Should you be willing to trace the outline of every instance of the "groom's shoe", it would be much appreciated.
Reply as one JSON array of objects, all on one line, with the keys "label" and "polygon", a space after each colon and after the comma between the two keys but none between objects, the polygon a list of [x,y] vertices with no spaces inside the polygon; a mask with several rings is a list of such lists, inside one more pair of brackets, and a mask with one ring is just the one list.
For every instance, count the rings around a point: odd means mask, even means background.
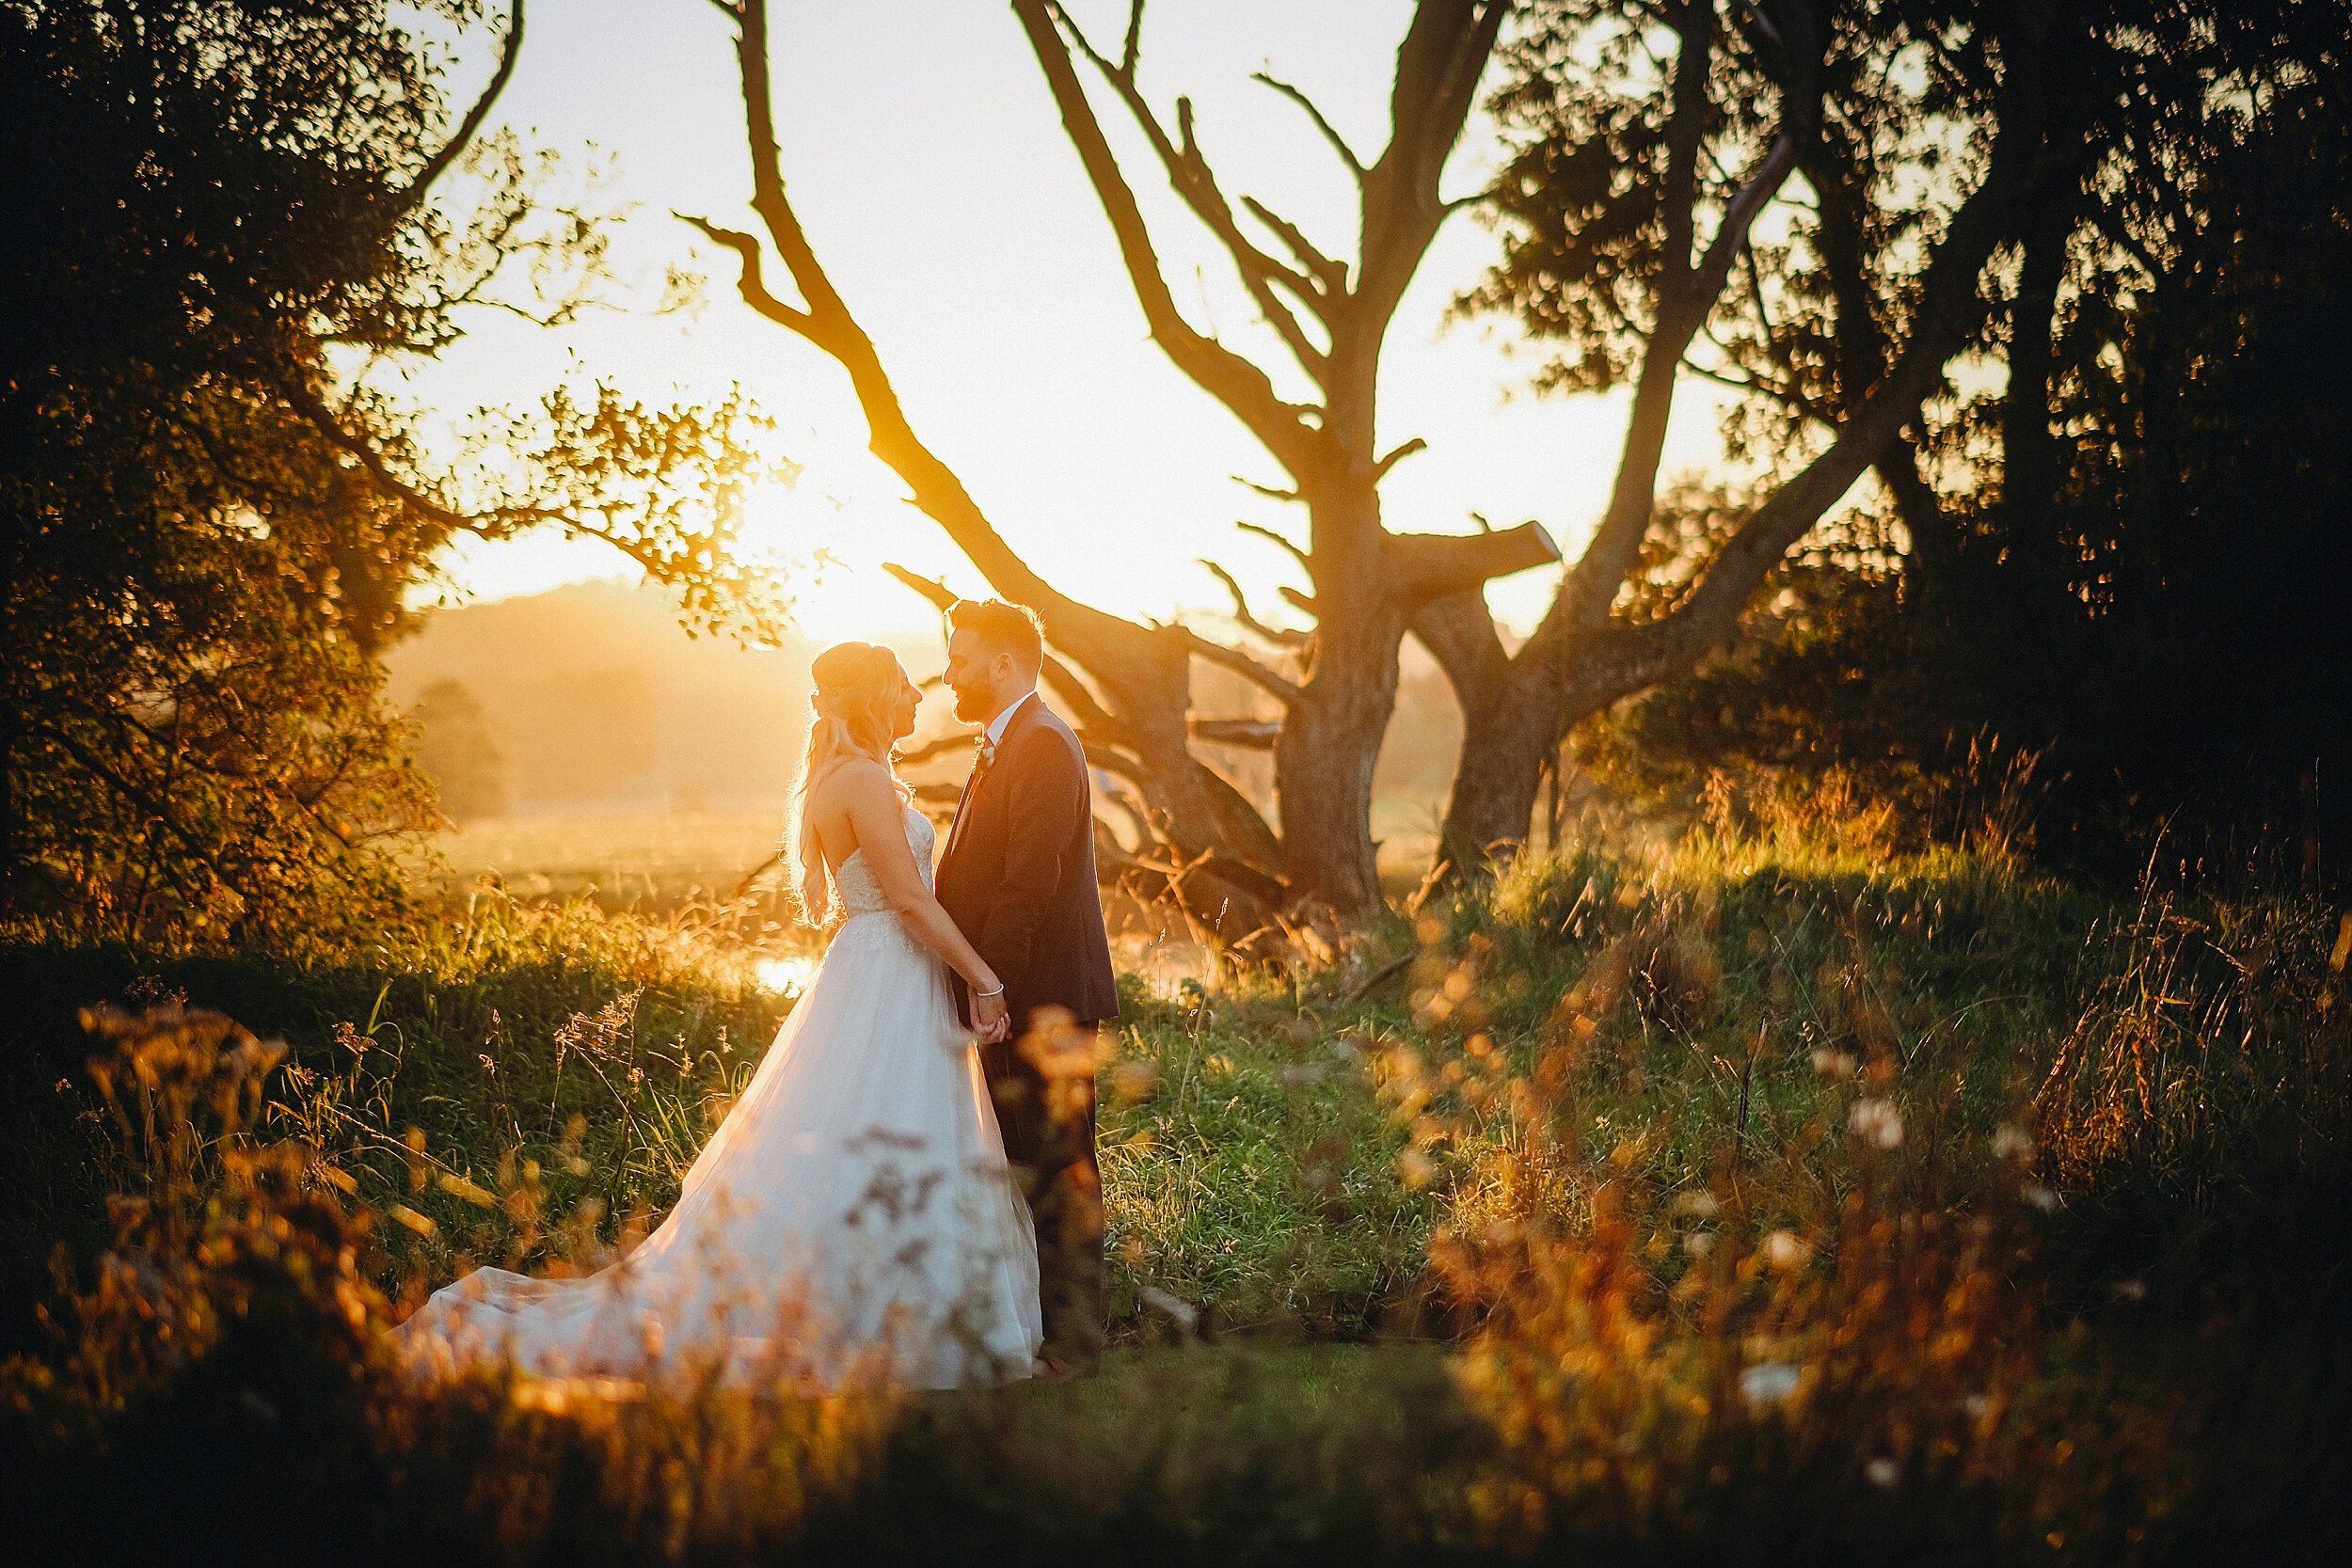
[{"label": "groom's shoe", "polygon": [[1055,1383],[1070,1381],[1095,1375],[1095,1369],[1088,1368],[1082,1369],[1048,1354],[1041,1354],[1033,1358],[1033,1381]]}]

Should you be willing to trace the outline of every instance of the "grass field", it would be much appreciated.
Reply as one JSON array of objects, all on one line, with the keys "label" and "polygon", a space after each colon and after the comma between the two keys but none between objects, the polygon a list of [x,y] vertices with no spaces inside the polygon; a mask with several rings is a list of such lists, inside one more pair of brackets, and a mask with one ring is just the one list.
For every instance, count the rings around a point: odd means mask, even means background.
[{"label": "grass field", "polygon": [[[732,898],[768,861],[779,843],[786,810],[781,802],[771,807],[700,812],[639,810],[550,814],[484,819],[433,839],[416,866],[418,881],[443,904],[459,906],[488,876],[517,897],[535,900],[590,897],[606,910],[662,914],[699,901]],[[1425,874],[1436,843],[1437,803],[1422,797],[1384,796],[1375,805],[1383,882],[1408,894]]]},{"label": "grass field", "polygon": [[[1530,858],[1492,888],[1361,928],[1330,965],[1240,974],[1135,941],[1099,1086],[1116,1354],[1093,1384],[910,1401],[880,1392],[803,1405],[708,1388],[615,1396],[491,1376],[421,1398],[384,1370],[373,1326],[478,1259],[536,1269],[601,1256],[657,1217],[789,1005],[795,951],[663,896],[742,842],[713,817],[610,832],[518,823],[465,836],[504,880],[341,963],[5,947],[10,1347],[8,1507],[100,1520],[105,1495],[157,1485],[215,1538],[417,1560],[759,1560],[1103,1552],[1168,1560],[1574,1560],[2197,1562],[2218,1551],[2324,1561],[2352,1543],[2352,1361],[2342,1269],[2352,1065],[2341,992],[2352,920],[2302,896],[2098,895],[1983,853],[1901,860],[1821,837]],[[286,1062],[224,1100],[228,1058],[130,1024],[102,1093],[74,1008],[183,998],[287,1041]],[[647,890],[633,909],[520,897],[536,875]],[[194,1130],[177,1155],[108,1108],[151,1076],[137,1103]],[[96,1561],[138,1531],[119,1520],[65,1533],[53,1556]],[[68,1243],[61,1287],[40,1263],[53,1239]],[[305,1513],[304,1485],[348,1504]]]}]

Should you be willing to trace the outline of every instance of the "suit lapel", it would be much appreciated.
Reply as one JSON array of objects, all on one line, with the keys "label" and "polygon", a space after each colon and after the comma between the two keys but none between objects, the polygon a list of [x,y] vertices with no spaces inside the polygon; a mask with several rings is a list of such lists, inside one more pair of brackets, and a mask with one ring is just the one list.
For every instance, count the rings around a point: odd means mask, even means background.
[{"label": "suit lapel", "polygon": [[977,762],[960,796],[957,809],[952,819],[945,858],[952,858],[961,841],[966,821],[972,810],[977,792],[980,771]]},{"label": "suit lapel", "polygon": [[[977,763],[959,799],[959,805],[951,825],[946,856],[953,857],[969,819],[977,811],[982,787],[998,771],[995,762],[983,770]],[[1000,763],[1006,749],[1019,731],[1031,721],[1041,700],[1033,692],[1022,700],[994,745],[994,754]]]}]

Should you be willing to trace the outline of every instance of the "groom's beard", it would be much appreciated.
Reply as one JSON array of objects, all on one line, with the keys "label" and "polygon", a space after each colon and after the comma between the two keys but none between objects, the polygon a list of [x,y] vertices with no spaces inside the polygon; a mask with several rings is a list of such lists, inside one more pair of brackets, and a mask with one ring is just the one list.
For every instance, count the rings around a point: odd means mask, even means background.
[{"label": "groom's beard", "polygon": [[974,689],[960,689],[955,691],[954,714],[959,721],[973,724],[983,724],[994,717],[994,709],[988,705],[989,694]]}]

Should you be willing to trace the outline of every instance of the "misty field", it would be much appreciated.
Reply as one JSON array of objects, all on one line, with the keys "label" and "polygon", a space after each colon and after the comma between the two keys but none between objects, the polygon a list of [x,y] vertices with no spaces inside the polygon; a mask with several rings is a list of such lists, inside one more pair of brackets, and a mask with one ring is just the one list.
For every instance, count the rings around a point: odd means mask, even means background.
[{"label": "misty field", "polygon": [[[605,911],[667,914],[692,904],[731,901],[767,865],[780,840],[787,807],[781,800],[771,807],[706,811],[624,809],[563,811],[480,819],[434,836],[411,863],[420,885],[444,906],[459,907],[487,878],[513,895],[529,900],[591,898]],[[1424,794],[1391,792],[1375,797],[1374,819],[1383,879],[1401,895],[1410,893],[1427,870],[1438,838],[1438,802]],[[779,883],[771,866],[749,891],[771,894]]]},{"label": "misty field", "polygon": [[[500,1371],[422,1397],[391,1370],[379,1327],[476,1260],[559,1272],[607,1257],[657,1218],[790,1004],[748,932],[484,886],[429,930],[329,964],[16,945],[2,958],[9,986],[8,1515],[50,1521],[57,1557],[159,1544],[190,1528],[268,1551],[367,1549],[381,1560],[732,1560],[1097,1549],[1185,1560],[1487,1559],[2200,1561],[2224,1543],[2282,1560],[2324,1560],[2344,1544],[2352,1378],[2342,1353],[2341,1243],[2352,1064],[2339,996],[2352,924],[2296,897],[2103,899],[1982,853],[1905,858],[1693,834],[1671,853],[1529,857],[1498,885],[1368,928],[1329,964],[1129,977],[1100,1074],[1115,1350],[1099,1381],[931,1398],[564,1386]],[[614,879],[659,888],[726,838],[671,830]],[[275,1048],[179,1008],[217,1008]],[[119,1003],[85,1036],[75,1009]],[[152,1508],[99,1509],[128,1486]]]}]

